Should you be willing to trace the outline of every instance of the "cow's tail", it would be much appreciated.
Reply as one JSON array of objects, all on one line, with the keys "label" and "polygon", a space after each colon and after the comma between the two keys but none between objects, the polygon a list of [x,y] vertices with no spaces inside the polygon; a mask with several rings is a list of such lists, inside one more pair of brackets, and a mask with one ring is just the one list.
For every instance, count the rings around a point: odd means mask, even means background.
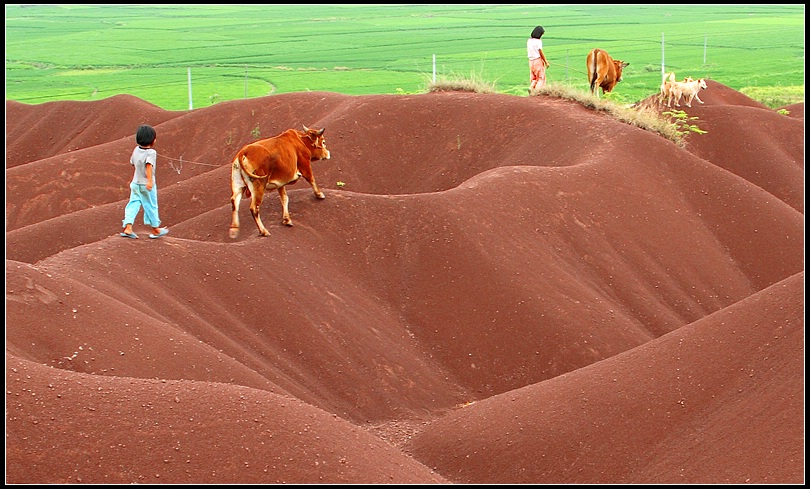
[{"label": "cow's tail", "polygon": [[598,65],[597,59],[599,51],[599,49],[594,49],[593,52],[594,56],[593,57],[593,63],[592,76],[590,82],[590,92],[594,94],[595,88],[595,84],[598,77],[598,73],[597,69]]},{"label": "cow's tail", "polygon": [[242,154],[236,156],[236,163],[238,163],[241,170],[253,179],[264,179],[269,177],[269,174],[264,176],[257,175],[248,170],[244,164],[244,160],[246,156]]},{"label": "cow's tail", "polygon": [[[232,170],[231,174],[232,186],[234,181],[237,177],[242,184],[242,198],[250,198],[250,187],[243,176],[242,171],[244,168],[240,161],[241,159],[241,155],[237,154],[234,159],[232,163]],[[238,169],[239,171],[234,171]]]},{"label": "cow's tail", "polygon": [[243,172],[248,175],[251,179],[258,180],[263,178],[267,178],[267,176],[263,177],[255,174],[248,170],[244,164],[245,155],[240,153],[235,158],[232,165],[236,168],[237,164],[240,171],[239,174],[245,184],[242,188],[243,198],[250,198],[251,194],[251,186],[247,180],[246,182],[242,173]]}]

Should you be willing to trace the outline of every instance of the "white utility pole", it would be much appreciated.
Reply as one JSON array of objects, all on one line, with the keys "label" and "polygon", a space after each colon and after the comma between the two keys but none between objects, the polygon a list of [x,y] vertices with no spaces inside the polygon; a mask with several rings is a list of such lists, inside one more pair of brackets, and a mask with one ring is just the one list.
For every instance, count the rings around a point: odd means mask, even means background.
[{"label": "white utility pole", "polygon": [[703,34],[703,63],[705,66],[706,62],[706,42],[708,42],[708,39],[706,35],[707,34]]},{"label": "white utility pole", "polygon": [[192,95],[191,72],[190,68],[190,66],[188,69],[188,88],[189,106],[189,110],[193,110]]}]

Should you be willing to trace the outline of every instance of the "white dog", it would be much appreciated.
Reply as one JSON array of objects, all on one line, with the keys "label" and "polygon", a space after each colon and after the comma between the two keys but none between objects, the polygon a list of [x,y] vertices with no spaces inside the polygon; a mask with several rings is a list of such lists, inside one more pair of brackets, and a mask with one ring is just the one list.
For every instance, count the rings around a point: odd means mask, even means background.
[{"label": "white dog", "polygon": [[681,82],[671,80],[669,90],[667,107],[671,107],[671,102],[674,100],[676,106],[680,106],[679,102],[681,98],[684,98],[686,106],[691,108],[691,101],[696,100],[701,104],[705,103],[698,96],[699,91],[707,89],[707,85],[704,78],[700,78],[695,80],[690,77],[688,77]]}]

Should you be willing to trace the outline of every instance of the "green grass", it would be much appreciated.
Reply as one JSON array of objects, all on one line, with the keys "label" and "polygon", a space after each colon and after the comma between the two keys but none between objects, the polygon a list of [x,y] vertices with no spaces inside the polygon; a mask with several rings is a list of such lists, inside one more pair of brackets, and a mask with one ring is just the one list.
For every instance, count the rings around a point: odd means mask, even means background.
[{"label": "green grass", "polygon": [[462,91],[478,93],[496,93],[495,83],[482,79],[476,72],[471,72],[469,77],[459,74],[453,74],[449,76],[444,76],[438,77],[434,82],[431,78],[426,80],[426,91],[432,92],[451,91]]},{"label": "green grass", "polygon": [[606,50],[616,58],[630,63],[612,97],[620,102],[633,103],[656,93],[660,84],[663,34],[665,69],[679,76],[708,77],[770,105],[804,100],[804,5],[368,5],[104,5],[6,5],[6,98],[32,104],[55,100],[97,100],[126,92],[169,110],[189,109],[188,73],[190,68],[194,109],[221,101],[300,91],[326,91],[356,95],[424,92],[433,80],[433,55],[437,80],[451,80],[458,73],[475,73],[478,80],[486,80],[497,92],[526,96],[529,75],[525,43],[534,25],[545,26],[544,50],[550,62],[548,80],[586,91],[585,56],[595,46]]},{"label": "green grass", "polygon": [[741,92],[750,98],[758,101],[771,108],[776,108],[804,101],[804,86],[789,86],[791,87],[779,86],[775,87],[771,86],[757,87],[759,86],[752,86],[741,89]]},{"label": "green grass", "polygon": [[605,98],[600,98],[587,91],[580,90],[564,84],[552,82],[532,92],[529,96],[549,96],[571,100],[591,109],[604,112],[616,119],[623,122],[655,133],[674,142],[683,147],[686,142],[686,138],[692,133],[700,134],[705,133],[697,124],[697,118],[688,116],[685,112],[677,109],[662,112],[658,109],[647,104],[629,105],[612,100],[612,93],[607,93]]}]

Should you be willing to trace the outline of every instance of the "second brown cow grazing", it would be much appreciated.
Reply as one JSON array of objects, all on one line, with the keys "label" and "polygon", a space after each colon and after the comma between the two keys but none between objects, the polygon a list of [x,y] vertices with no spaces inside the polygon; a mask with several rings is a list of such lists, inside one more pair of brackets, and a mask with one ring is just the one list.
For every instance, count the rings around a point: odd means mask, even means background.
[{"label": "second brown cow grazing", "polygon": [[590,93],[594,94],[598,97],[597,87],[602,88],[602,94],[611,92],[618,82],[622,80],[622,69],[630,64],[620,60],[615,60],[605,51],[595,47],[587,56],[586,62]]},{"label": "second brown cow grazing", "polygon": [[301,177],[309,182],[316,197],[322,200],[325,196],[316,183],[310,163],[315,160],[330,159],[330,154],[323,135],[324,129],[310,129],[304,126],[304,131],[289,129],[277,136],[257,141],[244,146],[236,155],[232,163],[231,173],[232,205],[232,221],[229,232],[230,238],[236,238],[239,233],[239,207],[242,196],[251,198],[250,210],[261,235],[266,236],[270,234],[260,219],[259,212],[265,190],[277,189],[282,205],[282,223],[288,226],[292,226],[288,208],[289,199],[284,186],[294,183]]}]

